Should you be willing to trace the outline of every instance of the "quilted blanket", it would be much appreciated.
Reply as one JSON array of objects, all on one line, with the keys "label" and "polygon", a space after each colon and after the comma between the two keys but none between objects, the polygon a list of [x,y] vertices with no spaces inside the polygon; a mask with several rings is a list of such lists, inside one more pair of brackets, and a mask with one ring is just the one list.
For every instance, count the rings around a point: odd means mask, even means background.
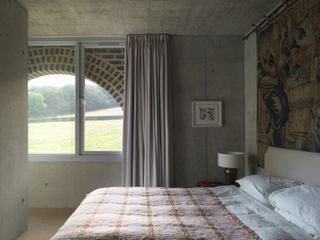
[{"label": "quilted blanket", "polygon": [[210,189],[206,188],[130,188],[113,187],[98,189],[87,195],[87,196],[78,208],[56,234],[51,240],[84,239],[88,240],[94,239],[98,240],[117,239],[210,239],[260,239],[258,235],[248,227],[241,222],[236,216],[229,212],[221,202]]}]

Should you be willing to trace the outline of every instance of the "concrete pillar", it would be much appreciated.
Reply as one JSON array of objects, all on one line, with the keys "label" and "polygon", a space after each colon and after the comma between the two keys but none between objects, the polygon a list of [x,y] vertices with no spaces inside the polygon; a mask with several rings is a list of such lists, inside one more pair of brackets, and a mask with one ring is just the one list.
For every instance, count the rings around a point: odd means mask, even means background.
[{"label": "concrete pillar", "polygon": [[0,240],[12,240],[17,238],[27,227],[27,22],[27,12],[19,4],[12,0],[0,1],[0,105],[0,202]]}]

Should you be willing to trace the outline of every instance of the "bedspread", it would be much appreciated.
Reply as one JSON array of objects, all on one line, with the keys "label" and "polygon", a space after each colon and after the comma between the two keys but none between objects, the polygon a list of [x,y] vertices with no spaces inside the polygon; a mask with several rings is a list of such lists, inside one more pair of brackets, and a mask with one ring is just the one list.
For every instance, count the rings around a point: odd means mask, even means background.
[{"label": "bedspread", "polygon": [[226,208],[210,188],[132,188],[112,187],[98,189],[89,194],[73,214],[51,240],[88,239],[95,239],[99,240],[106,239],[240,239],[260,239],[260,237],[237,217]]}]

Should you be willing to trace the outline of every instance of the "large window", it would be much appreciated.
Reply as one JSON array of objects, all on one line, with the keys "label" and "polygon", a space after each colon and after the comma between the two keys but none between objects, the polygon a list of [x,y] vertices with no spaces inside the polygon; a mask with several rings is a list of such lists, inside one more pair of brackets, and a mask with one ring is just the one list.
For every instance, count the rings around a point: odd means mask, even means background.
[{"label": "large window", "polygon": [[112,42],[112,44],[100,42],[93,43],[77,41],[65,46],[53,46],[54,42],[47,46],[40,46],[34,43],[29,48],[29,80],[28,84],[29,128],[29,153],[32,158],[60,157],[62,153],[65,158],[69,156],[76,158],[88,155],[101,157],[112,154],[120,155],[122,148],[123,102],[124,52],[123,43]]}]

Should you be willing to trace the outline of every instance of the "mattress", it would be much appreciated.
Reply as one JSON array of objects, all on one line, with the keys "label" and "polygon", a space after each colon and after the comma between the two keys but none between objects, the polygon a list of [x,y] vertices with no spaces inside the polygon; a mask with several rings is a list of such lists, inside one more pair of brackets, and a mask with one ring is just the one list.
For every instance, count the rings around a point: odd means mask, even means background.
[{"label": "mattress", "polygon": [[288,222],[274,211],[261,204],[234,186],[224,186],[213,188],[129,188],[115,187],[98,189],[90,193],[66,222],[52,238],[52,240],[87,239],[94,239],[98,240],[107,239],[239,239],[264,239],[269,240],[303,239],[307,240],[312,238],[306,234],[298,227]]}]

